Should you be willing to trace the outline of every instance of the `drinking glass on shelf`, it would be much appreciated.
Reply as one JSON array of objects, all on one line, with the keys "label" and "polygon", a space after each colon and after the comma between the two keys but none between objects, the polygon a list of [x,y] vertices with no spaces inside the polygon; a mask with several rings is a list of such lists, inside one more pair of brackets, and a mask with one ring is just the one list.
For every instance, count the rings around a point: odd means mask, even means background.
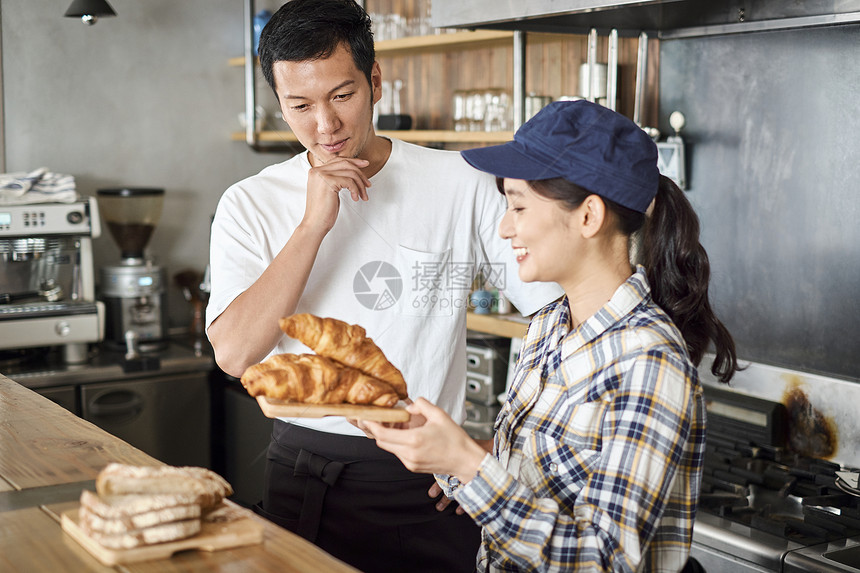
[{"label": "drinking glass on shelf", "polygon": [[469,131],[484,131],[484,122],[486,110],[486,93],[482,90],[474,90],[469,93],[467,101],[467,116],[469,120]]},{"label": "drinking glass on shelf", "polygon": [[511,130],[512,126],[513,115],[511,95],[505,90],[500,88],[493,88],[486,91],[484,95],[485,103],[484,130],[490,132]]},{"label": "drinking glass on shelf", "polygon": [[376,107],[378,108],[380,114],[393,114],[393,85],[391,81],[387,80],[383,80],[381,83],[381,97]]},{"label": "drinking glass on shelf", "polygon": [[384,27],[382,24],[383,15],[379,13],[369,12],[368,14],[371,20],[372,26],[372,31],[374,39],[377,42],[386,40],[387,38],[384,37],[385,32]]},{"label": "drinking glass on shelf", "polygon": [[417,35],[432,35],[435,31],[431,23],[431,16],[432,0],[417,0],[417,23],[418,27],[417,31]]},{"label": "drinking glass on shelf", "polygon": [[372,23],[372,27],[375,41],[384,41],[397,39],[406,36],[406,20],[399,14],[391,14],[369,13]]},{"label": "drinking glass on shelf", "polygon": [[398,39],[406,36],[406,20],[401,14],[387,14],[387,23],[388,23],[390,39]]},{"label": "drinking glass on shelf", "polygon": [[471,96],[467,90],[457,90],[453,93],[452,104],[452,114],[454,126],[454,130],[458,132],[470,131],[468,108],[468,98]]}]

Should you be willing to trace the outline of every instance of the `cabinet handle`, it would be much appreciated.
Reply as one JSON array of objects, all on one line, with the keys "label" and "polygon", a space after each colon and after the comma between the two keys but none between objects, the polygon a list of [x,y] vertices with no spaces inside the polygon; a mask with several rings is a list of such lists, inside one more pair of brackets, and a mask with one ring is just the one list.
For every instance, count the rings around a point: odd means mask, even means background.
[{"label": "cabinet handle", "polygon": [[[102,394],[89,401],[88,406],[89,413],[94,416],[109,416],[136,415],[143,409],[144,403],[140,395],[134,392],[126,390],[121,390]],[[104,403],[102,402],[109,397],[126,397],[122,402]]]}]

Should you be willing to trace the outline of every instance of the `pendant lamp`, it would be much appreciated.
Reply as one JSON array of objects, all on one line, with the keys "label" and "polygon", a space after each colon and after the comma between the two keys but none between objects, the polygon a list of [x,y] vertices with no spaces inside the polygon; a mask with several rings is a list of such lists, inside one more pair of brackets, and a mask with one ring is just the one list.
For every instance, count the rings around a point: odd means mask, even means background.
[{"label": "pendant lamp", "polygon": [[115,12],[106,0],[74,0],[65,13],[64,17],[80,17],[83,23],[88,25],[92,25],[96,23],[99,17],[105,17],[116,16]]}]

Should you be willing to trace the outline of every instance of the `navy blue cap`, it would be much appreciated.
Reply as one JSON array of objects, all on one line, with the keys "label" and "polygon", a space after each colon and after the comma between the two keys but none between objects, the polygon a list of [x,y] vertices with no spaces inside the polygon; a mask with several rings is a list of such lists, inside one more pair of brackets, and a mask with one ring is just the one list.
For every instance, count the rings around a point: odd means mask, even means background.
[{"label": "navy blue cap", "polygon": [[562,178],[625,207],[644,213],[656,194],[659,182],[656,144],[644,131],[628,118],[595,103],[581,100],[550,103],[516,131],[513,141],[500,145],[461,151],[462,156],[475,168],[499,177],[528,180],[540,180]]}]

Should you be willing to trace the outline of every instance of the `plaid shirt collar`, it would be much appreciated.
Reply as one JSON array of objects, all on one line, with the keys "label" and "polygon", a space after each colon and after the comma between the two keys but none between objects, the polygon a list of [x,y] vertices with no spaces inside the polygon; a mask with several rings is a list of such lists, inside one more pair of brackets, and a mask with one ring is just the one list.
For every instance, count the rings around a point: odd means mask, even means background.
[{"label": "plaid shirt collar", "polygon": [[563,361],[587,344],[595,340],[621,320],[631,314],[638,306],[649,304],[651,300],[650,288],[647,281],[644,266],[637,265],[636,270],[615,292],[607,303],[577,327],[573,328],[568,298],[565,296],[544,308],[545,318],[541,323],[540,351],[531,356],[530,360],[540,360],[544,348],[554,349],[552,354],[543,366],[543,375],[549,375],[556,371]]}]

